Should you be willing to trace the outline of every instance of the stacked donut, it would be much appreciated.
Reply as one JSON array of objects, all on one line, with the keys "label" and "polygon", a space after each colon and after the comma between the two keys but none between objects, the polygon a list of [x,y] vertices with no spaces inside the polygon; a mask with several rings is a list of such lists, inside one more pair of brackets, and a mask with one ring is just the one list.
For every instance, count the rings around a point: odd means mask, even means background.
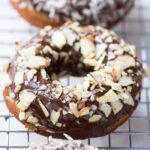
[{"label": "stacked donut", "polygon": [[105,27],[109,28],[113,26],[119,21],[123,19],[133,6],[133,0],[10,0],[11,3],[16,10],[27,20],[32,24],[33,24],[39,27],[42,27],[46,25],[58,26],[63,24],[64,23],[69,20],[77,21],[81,23],[82,25],[97,24],[101,25]]},{"label": "stacked donut", "polygon": [[58,140],[51,137],[49,137],[48,143],[44,143],[37,146],[38,145],[31,145],[31,148],[29,149],[34,150],[48,150],[46,149],[55,150],[98,150],[98,148],[91,146],[87,145],[84,145],[80,142],[82,141],[76,141],[72,139],[72,138],[67,135],[65,135],[65,136],[68,141],[62,140]]},{"label": "stacked donut", "polygon": [[[143,75],[143,68],[137,58],[135,47],[126,43],[124,40],[118,38],[116,34],[99,26],[81,26],[77,23],[69,22],[58,28],[52,28],[48,26],[43,29],[34,37],[28,42],[23,45],[17,45],[17,53],[10,63],[5,66],[6,78],[4,81],[4,98],[9,109],[26,127],[36,132],[44,135],[63,138],[63,134],[65,133],[76,139],[82,139],[92,137],[102,136],[110,133],[128,119],[128,118],[136,107],[139,101],[140,94]],[[83,83],[75,86],[70,85],[66,86],[63,86],[60,81],[55,79],[55,76],[65,74],[73,74],[71,75],[85,76]]]}]

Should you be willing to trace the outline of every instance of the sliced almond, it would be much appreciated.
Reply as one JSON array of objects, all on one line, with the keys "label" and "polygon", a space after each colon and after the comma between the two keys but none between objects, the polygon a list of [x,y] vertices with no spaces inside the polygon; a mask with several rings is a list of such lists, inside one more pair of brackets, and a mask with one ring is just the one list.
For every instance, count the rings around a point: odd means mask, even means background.
[{"label": "sliced almond", "polygon": [[126,92],[121,94],[121,96],[124,98],[122,100],[124,104],[127,104],[133,106],[135,105],[134,101],[130,93],[126,91]]},{"label": "sliced almond", "polygon": [[27,58],[31,58],[29,57],[35,56],[35,51],[36,47],[34,46],[30,47],[26,48],[26,47],[19,51],[19,54],[24,57]]},{"label": "sliced almond", "polygon": [[22,105],[25,107],[23,109],[22,107],[23,111],[27,109],[34,100],[35,100],[36,96],[35,94],[28,90],[24,90],[22,91],[21,91],[19,95],[20,105],[18,103],[18,108],[21,104]]},{"label": "sliced almond", "polygon": [[117,57],[114,62],[114,66],[117,66],[124,69],[131,67],[134,67],[136,64],[135,59],[132,57],[128,55],[124,55]]},{"label": "sliced almond", "polygon": [[39,99],[38,102],[46,118],[47,117],[49,116],[49,112],[48,111],[41,101]]},{"label": "sliced almond", "polygon": [[114,114],[116,114],[123,108],[123,104],[119,101],[114,101],[116,102],[111,102],[112,109]]},{"label": "sliced almond", "polygon": [[29,60],[28,62],[27,60],[26,66],[32,69],[42,69],[46,68],[50,65],[50,61],[52,60],[48,59],[47,59],[41,56],[32,56]]},{"label": "sliced almond", "polygon": [[88,115],[90,110],[90,108],[89,107],[85,107],[83,108],[79,111],[79,115],[80,117],[86,115]]},{"label": "sliced almond", "polygon": [[28,82],[29,81],[31,81],[32,80],[34,76],[37,72],[35,69],[33,69],[29,70],[26,74]]},{"label": "sliced almond", "polygon": [[89,98],[90,97],[92,93],[88,91],[83,91],[82,94],[82,98]]},{"label": "sliced almond", "polygon": [[119,82],[121,86],[128,86],[136,83],[132,80],[132,78],[127,76],[123,76],[123,78],[122,76]]},{"label": "sliced almond", "polygon": [[27,122],[34,124],[38,123],[39,120],[35,117],[32,115],[30,115],[27,120]]},{"label": "sliced almond", "polygon": [[23,119],[24,121],[26,117],[25,112],[20,112],[19,115],[19,120],[23,121]]},{"label": "sliced almond", "polygon": [[17,85],[22,84],[24,81],[24,72],[22,70],[21,72],[17,72],[15,75],[14,81],[16,86]]},{"label": "sliced almond", "polygon": [[93,115],[93,116],[89,118],[89,122],[94,123],[94,122],[98,122],[101,118],[101,115]]},{"label": "sliced almond", "polygon": [[45,70],[46,69],[41,69],[41,73],[42,79],[46,79],[45,80],[47,79],[47,74]]},{"label": "sliced almond", "polygon": [[107,118],[111,113],[111,109],[110,105],[106,104],[102,104],[100,107],[100,109],[105,115]]},{"label": "sliced almond", "polygon": [[67,40],[67,43],[72,46],[73,44],[77,38],[76,34],[74,34],[71,30],[67,29],[64,29],[63,32]]},{"label": "sliced almond", "polygon": [[54,110],[52,110],[50,118],[51,122],[55,125],[57,123],[60,116],[60,112],[58,112]]},{"label": "sliced almond", "polygon": [[112,86],[112,90],[119,91],[117,92],[122,92],[123,90],[120,84],[118,83],[113,83]]},{"label": "sliced almond", "polygon": [[97,49],[96,54],[96,58],[98,58],[102,55],[105,50],[106,52],[107,46],[108,48],[107,44],[103,43],[101,44],[100,44],[95,48]]},{"label": "sliced almond", "polygon": [[106,56],[106,52],[104,52],[99,59],[95,68],[94,67],[95,70],[99,69],[99,68],[103,62]]},{"label": "sliced almond", "polygon": [[21,89],[21,85],[17,85],[14,90],[15,93],[18,93]]},{"label": "sliced almond", "polygon": [[112,68],[112,72],[113,80],[116,81],[120,80],[121,76],[121,72],[122,70],[119,66],[115,66]]},{"label": "sliced almond", "polygon": [[94,59],[84,59],[83,63],[84,61],[84,64],[91,66],[96,66],[97,65],[97,61]]},{"label": "sliced almond", "polygon": [[119,98],[117,94],[112,90],[111,89],[105,94],[106,98],[107,96],[108,102],[114,102],[119,100]]},{"label": "sliced almond", "polygon": [[108,98],[104,95],[104,96],[99,97],[96,99],[100,104],[107,103],[108,102]]},{"label": "sliced almond", "polygon": [[89,53],[93,53],[91,52],[95,51],[95,47],[93,43],[94,42],[92,42],[86,38],[82,38],[80,41],[81,47],[81,52],[85,58],[86,57],[89,55],[91,54]]},{"label": "sliced almond", "polygon": [[69,105],[71,111],[78,119],[79,115],[77,104],[71,102]]},{"label": "sliced almond", "polygon": [[64,35],[61,31],[56,31],[52,36],[52,42],[57,48],[62,49],[63,47],[66,43],[66,39]]}]

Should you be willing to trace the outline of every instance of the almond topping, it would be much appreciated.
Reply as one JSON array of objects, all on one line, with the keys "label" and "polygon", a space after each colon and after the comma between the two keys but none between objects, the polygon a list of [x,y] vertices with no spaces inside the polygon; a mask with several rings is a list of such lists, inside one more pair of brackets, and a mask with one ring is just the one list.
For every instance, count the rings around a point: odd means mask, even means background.
[{"label": "almond topping", "polygon": [[73,103],[70,103],[69,106],[72,113],[73,113],[78,119],[79,115],[77,104]]},{"label": "almond topping", "polygon": [[34,124],[38,123],[38,119],[32,115],[30,115],[27,120],[27,122]]},{"label": "almond topping", "polygon": [[20,92],[19,97],[20,102],[18,103],[18,107],[23,111],[27,109],[34,100],[35,100],[36,96],[35,94],[28,90],[24,90]]},{"label": "almond topping", "polygon": [[128,55],[122,55],[124,56],[120,56],[116,58],[114,62],[114,66],[119,66],[121,68],[125,69],[130,67],[134,67],[136,63],[134,58]]},{"label": "almond topping", "polygon": [[113,90],[117,91],[122,92],[123,90],[120,84],[118,83],[113,83],[112,86],[112,90]]},{"label": "almond topping", "polygon": [[119,82],[121,86],[128,86],[136,83],[131,79],[133,78],[130,77],[125,76],[121,77],[121,78]]},{"label": "almond topping", "polygon": [[18,72],[15,74],[15,78],[14,79],[15,85],[18,85],[23,83],[24,81],[24,72],[22,71],[23,72]]},{"label": "almond topping", "polygon": [[93,116],[89,118],[89,122],[93,123],[98,121],[102,118],[101,117],[100,115],[93,115]]},{"label": "almond topping", "polygon": [[99,97],[96,99],[100,104],[107,103],[108,102],[108,98],[104,95],[104,96]]},{"label": "almond topping", "polygon": [[114,101],[116,102],[111,102],[112,109],[114,113],[115,114],[116,114],[123,108],[123,104],[119,101]]},{"label": "almond topping", "polygon": [[62,32],[58,31],[56,31],[52,36],[52,41],[55,46],[60,49],[64,48],[63,47],[66,43],[66,39]]},{"label": "almond topping", "polygon": [[88,115],[90,110],[90,108],[89,107],[85,107],[83,108],[79,111],[79,115],[80,117],[86,115]]},{"label": "almond topping", "polygon": [[96,58],[99,58],[107,48],[107,44],[103,43],[97,46]]},{"label": "almond topping", "polygon": [[27,78],[28,81],[32,80],[34,76],[37,72],[35,69],[33,69],[29,70],[26,74]]},{"label": "almond topping", "polygon": [[55,125],[57,123],[60,116],[60,112],[56,112],[55,110],[52,110],[50,118],[52,123]]},{"label": "almond topping", "polygon": [[97,65],[97,61],[94,59],[84,59],[83,63],[84,61],[84,64],[91,66],[96,66]]},{"label": "almond topping", "polygon": [[134,101],[130,93],[126,91],[126,92],[121,94],[121,95],[123,98],[123,103],[126,104],[133,106],[134,106]]},{"label": "almond topping", "polygon": [[47,117],[49,116],[49,112],[48,111],[41,101],[39,99],[38,102],[46,118]]},{"label": "almond topping", "polygon": [[100,109],[105,115],[107,118],[111,113],[111,109],[110,105],[106,104],[102,104],[100,107]]},{"label": "almond topping", "polygon": [[19,120],[22,120],[20,121],[25,120],[26,117],[25,112],[20,112],[19,115]]},{"label": "almond topping", "polygon": [[107,96],[108,102],[114,102],[119,100],[119,98],[117,94],[112,90],[111,89],[105,94],[106,98]]},{"label": "almond topping", "polygon": [[86,57],[89,55],[90,55],[91,52],[95,51],[95,47],[93,43],[94,42],[89,41],[87,38],[82,38],[80,42],[81,46],[81,52],[85,58]]},{"label": "almond topping", "polygon": [[50,62],[51,60],[47,58],[47,59],[41,56],[32,56],[26,64],[26,66],[32,69],[40,69],[43,68],[41,69],[46,68],[50,65]]}]

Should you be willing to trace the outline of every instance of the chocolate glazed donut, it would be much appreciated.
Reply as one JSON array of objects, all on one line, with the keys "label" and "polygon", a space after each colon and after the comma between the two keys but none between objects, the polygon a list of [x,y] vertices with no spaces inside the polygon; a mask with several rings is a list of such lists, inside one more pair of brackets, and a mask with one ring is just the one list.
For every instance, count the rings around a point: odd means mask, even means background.
[{"label": "chocolate glazed donut", "polygon": [[[135,47],[124,42],[124,40],[118,38],[116,34],[99,26],[81,26],[77,23],[69,22],[62,26],[54,29],[48,26],[43,29],[27,43],[22,45],[17,45],[17,52],[14,58],[9,64],[5,65],[5,80],[3,80],[4,92],[4,96],[8,109],[28,128],[38,133],[48,136],[50,135],[54,137],[64,138],[63,135],[65,133],[76,139],[82,139],[92,137],[104,136],[110,133],[123,123],[125,122],[135,109],[139,101],[143,74],[143,68],[137,58]],[[77,76],[85,76],[83,83],[75,86],[70,85],[64,86],[56,79],[56,75],[61,75],[64,74],[69,74]]]},{"label": "chocolate glazed donut", "polygon": [[77,21],[81,23],[83,25],[100,25],[107,28],[110,28],[115,25],[126,16],[132,7],[133,5],[134,0],[10,0],[10,1],[12,5],[19,13],[19,14],[32,24],[39,27],[43,27],[47,25],[50,25],[55,27],[61,25],[65,22],[69,20]]}]

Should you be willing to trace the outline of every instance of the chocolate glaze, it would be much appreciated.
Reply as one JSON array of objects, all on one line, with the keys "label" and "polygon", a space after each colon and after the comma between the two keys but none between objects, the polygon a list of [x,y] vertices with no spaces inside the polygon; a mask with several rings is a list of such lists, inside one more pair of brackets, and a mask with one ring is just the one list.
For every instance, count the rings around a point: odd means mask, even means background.
[{"label": "chocolate glaze", "polygon": [[[54,137],[64,138],[63,134],[65,133],[76,139],[82,139],[92,137],[103,136],[113,131],[116,127],[124,122],[132,113],[136,107],[139,101],[139,97],[137,97],[137,93],[140,94],[142,78],[142,74],[137,74],[138,71],[143,72],[142,65],[128,68],[124,71],[130,76],[133,76],[135,83],[139,83],[139,85],[135,84],[132,87],[131,96],[133,97],[135,105],[131,106],[127,104],[122,103],[124,107],[116,114],[111,113],[110,117],[106,117],[103,112],[98,109],[96,109],[94,113],[102,116],[101,120],[95,123],[88,123],[89,115],[87,115],[77,118],[72,114],[69,113],[65,115],[62,114],[62,112],[60,113],[59,122],[66,125],[61,127],[58,127],[52,124],[51,120],[44,116],[43,112],[40,107],[38,101],[39,100],[41,101],[50,114],[52,110],[56,111],[61,110],[69,111],[69,102],[81,103],[81,106],[91,107],[93,104],[99,108],[99,104],[96,100],[92,101],[88,98],[88,100],[84,102],[77,99],[74,95],[70,101],[62,102],[66,98],[67,94],[63,93],[58,98],[54,98],[52,93],[52,89],[55,85],[50,78],[47,80],[43,80],[39,72],[37,75],[37,81],[32,80],[28,82],[26,80],[22,85],[21,90],[29,89],[35,94],[37,98],[30,106],[26,111],[32,110],[34,116],[38,118],[40,126],[47,129],[45,131],[39,130],[37,132],[48,136],[50,135]],[[67,63],[64,62],[64,58],[61,59],[60,56],[57,60],[51,55],[46,55],[43,57],[50,57],[52,61],[51,66],[45,69],[49,76],[54,72],[58,74],[65,70],[67,74],[68,73],[73,75],[82,76],[88,73],[93,71],[94,67],[87,66],[81,61],[82,55],[80,52],[76,52],[70,45],[65,45],[61,51],[66,52],[71,52]],[[42,36],[39,34],[20,48],[27,47],[32,45],[41,44],[43,48],[46,44],[47,45],[51,46],[54,51],[59,52],[59,49],[51,45],[51,42],[45,42],[50,40],[52,35],[56,29],[46,32],[46,35]],[[26,70],[25,66],[16,68],[15,64],[17,59],[20,55],[18,52],[11,63],[9,68],[8,73],[13,82],[16,71],[21,70]],[[99,97],[105,94],[110,88],[109,86],[103,86],[104,90],[102,93],[99,89],[99,85],[92,90],[93,94],[94,92],[95,97]],[[85,35],[102,34],[94,28],[95,32],[88,31],[88,33],[78,33],[79,37]],[[44,84],[44,85],[48,86],[46,90],[39,90],[40,86]],[[107,56],[102,64],[106,66],[109,62]],[[111,43],[117,43],[120,41],[118,37]],[[15,95],[16,101],[19,101],[19,93]],[[11,91],[14,91],[15,86],[14,83],[11,86]],[[128,73],[128,70],[133,70],[133,73]],[[67,27],[65,24],[60,30]],[[79,62],[82,64],[80,68],[78,66]],[[126,51],[123,55],[127,55]],[[134,59],[138,62],[137,58]]]}]

